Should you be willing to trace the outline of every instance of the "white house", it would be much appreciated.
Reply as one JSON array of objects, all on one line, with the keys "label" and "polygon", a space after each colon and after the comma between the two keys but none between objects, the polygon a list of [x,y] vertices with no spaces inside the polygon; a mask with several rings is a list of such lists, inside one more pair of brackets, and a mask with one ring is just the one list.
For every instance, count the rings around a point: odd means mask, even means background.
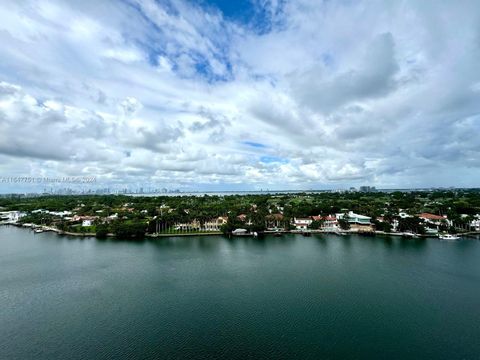
[{"label": "white house", "polygon": [[367,225],[371,225],[371,221],[370,223],[371,218],[367,216],[354,213],[353,211],[349,211],[346,215],[342,213],[337,213],[336,215],[336,219],[339,220],[344,219],[350,223],[351,224]]},{"label": "white house", "polygon": [[82,226],[85,227],[92,226],[93,224],[93,220],[89,219],[86,219],[82,221]]},{"label": "white house", "polygon": [[311,225],[311,224],[313,220],[310,218],[294,218],[294,225],[297,230],[307,230],[308,226]]},{"label": "white house", "polygon": [[343,220],[347,221],[350,225],[350,231],[367,232],[371,232],[374,230],[373,226],[371,222],[371,218],[367,216],[354,213],[353,211],[349,211],[347,214],[341,213],[336,213],[336,220]]},{"label": "white house", "polygon": [[8,211],[0,213],[0,218],[9,222],[18,222],[22,217],[26,216],[26,213],[19,211]]},{"label": "white house", "polygon": [[317,215],[319,216],[312,216],[313,221],[318,221],[322,223],[320,230],[329,232],[333,232],[338,231],[338,222],[335,216],[331,215],[325,216]]},{"label": "white house", "polygon": [[322,229],[326,231],[337,231],[338,229],[338,222],[336,217],[332,215],[328,215],[323,218],[323,224]]},{"label": "white house", "polygon": [[446,215],[442,216],[429,213],[423,213],[416,215],[426,224],[433,225],[437,227],[437,228],[443,224],[444,223],[449,226],[453,225],[452,221],[448,219]]},{"label": "white house", "polygon": [[480,231],[480,214],[476,214],[470,224],[470,228],[471,227],[473,231]]},{"label": "white house", "polygon": [[72,215],[72,212],[70,211],[47,211],[48,214],[56,216],[63,217]]},{"label": "white house", "polygon": [[205,222],[203,226],[203,230],[208,231],[219,231],[221,226],[227,223],[228,219],[228,217],[220,217],[212,219],[205,221]]}]

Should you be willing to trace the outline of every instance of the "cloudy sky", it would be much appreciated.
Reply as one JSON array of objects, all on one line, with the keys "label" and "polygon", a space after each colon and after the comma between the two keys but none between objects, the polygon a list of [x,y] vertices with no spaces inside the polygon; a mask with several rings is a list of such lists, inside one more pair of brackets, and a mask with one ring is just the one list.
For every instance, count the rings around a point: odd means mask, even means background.
[{"label": "cloudy sky", "polygon": [[[403,1],[239,0],[191,1],[173,0],[17,1],[0,2],[0,177],[66,177],[95,176],[97,186],[177,188],[185,190],[260,189],[335,189],[366,184],[386,188],[439,186],[478,187],[480,183],[480,7],[479,1]],[[0,191],[29,188],[19,184],[0,184]]]}]

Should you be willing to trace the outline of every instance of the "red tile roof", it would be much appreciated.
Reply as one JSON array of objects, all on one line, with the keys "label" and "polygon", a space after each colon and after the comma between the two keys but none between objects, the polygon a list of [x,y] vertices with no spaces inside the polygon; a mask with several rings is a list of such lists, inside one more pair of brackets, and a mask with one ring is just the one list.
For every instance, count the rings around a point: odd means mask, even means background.
[{"label": "red tile roof", "polygon": [[284,219],[284,216],[282,214],[278,213],[273,213],[275,214],[270,214],[266,216],[267,220],[275,220],[279,221]]},{"label": "red tile roof", "polygon": [[238,219],[242,221],[245,221],[247,219],[247,215],[243,214],[241,214],[237,216]]},{"label": "red tile roof", "polygon": [[442,220],[446,218],[442,216],[429,213],[422,213],[417,216],[420,218],[422,218],[430,220]]},{"label": "red tile roof", "polygon": [[336,221],[336,217],[331,215],[325,216],[317,215],[319,216],[312,216],[312,219],[315,221],[319,221],[323,220],[328,221]]}]

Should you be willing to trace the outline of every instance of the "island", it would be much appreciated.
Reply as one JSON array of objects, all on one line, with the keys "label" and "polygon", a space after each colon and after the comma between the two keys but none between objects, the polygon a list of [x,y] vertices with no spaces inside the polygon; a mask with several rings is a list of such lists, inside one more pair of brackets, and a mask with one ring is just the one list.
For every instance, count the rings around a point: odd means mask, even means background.
[{"label": "island", "polygon": [[5,195],[0,198],[0,224],[28,227],[37,232],[52,231],[62,234],[81,236],[94,236],[98,238],[115,237],[119,239],[141,239],[147,237],[205,235],[252,236],[271,234],[278,236],[288,232],[299,233],[307,236],[312,233],[334,233],[340,235],[355,233],[365,235],[386,234],[417,238],[430,236],[452,238],[459,234],[466,236],[480,233],[480,190],[474,189],[395,191],[379,191],[366,188],[361,191],[321,191],[315,192],[221,195],[161,195],[147,196],[111,195]]}]

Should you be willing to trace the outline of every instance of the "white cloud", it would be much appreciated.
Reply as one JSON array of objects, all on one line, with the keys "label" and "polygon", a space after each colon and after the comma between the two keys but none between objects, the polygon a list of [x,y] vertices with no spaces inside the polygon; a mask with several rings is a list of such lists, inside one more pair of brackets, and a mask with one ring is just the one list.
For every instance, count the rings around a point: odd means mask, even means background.
[{"label": "white cloud", "polygon": [[88,2],[38,1],[7,2],[0,5],[0,40],[3,46],[0,61],[0,167],[1,175],[47,173],[61,175],[91,174],[106,182],[126,185],[148,183],[160,186],[192,188],[210,183],[226,188],[231,184],[242,184],[246,188],[281,188],[344,187],[366,183],[391,187],[426,186],[478,186],[480,147],[475,135],[480,129],[480,7],[476,1],[464,1],[461,7],[451,3],[405,1],[401,3],[378,2],[256,1],[255,5],[264,7],[264,26],[260,29],[251,24],[225,19],[220,11],[181,0],[167,5],[150,0],[127,2],[106,1],[99,3]]}]

